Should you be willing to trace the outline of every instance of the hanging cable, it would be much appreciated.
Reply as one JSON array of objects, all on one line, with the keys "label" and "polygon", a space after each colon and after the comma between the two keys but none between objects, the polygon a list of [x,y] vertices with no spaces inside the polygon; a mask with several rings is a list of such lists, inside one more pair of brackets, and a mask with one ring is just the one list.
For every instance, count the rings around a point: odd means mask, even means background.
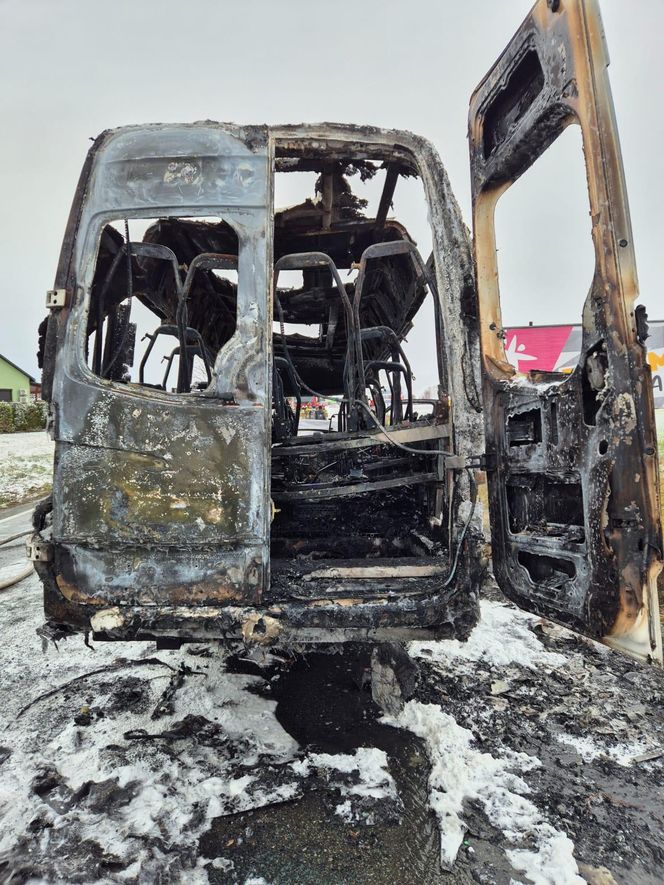
[{"label": "hanging cable", "polygon": [[[477,483],[471,469],[466,466],[465,470],[468,475],[470,485],[471,497],[470,496],[471,504],[470,511],[459,536],[452,567],[448,576],[443,583],[441,587],[445,588],[449,586],[455,577],[464,540],[473,518],[476,507],[477,495]],[[451,546],[451,537],[450,539],[450,548]]]},{"label": "hanging cable", "polygon": [[392,435],[378,420],[368,406],[360,401],[357,401],[365,410],[376,427],[380,430],[382,435],[387,439],[390,444],[400,449],[409,453],[419,455],[440,456],[449,458],[456,457],[455,453],[437,449],[417,449],[404,445],[393,439]]}]

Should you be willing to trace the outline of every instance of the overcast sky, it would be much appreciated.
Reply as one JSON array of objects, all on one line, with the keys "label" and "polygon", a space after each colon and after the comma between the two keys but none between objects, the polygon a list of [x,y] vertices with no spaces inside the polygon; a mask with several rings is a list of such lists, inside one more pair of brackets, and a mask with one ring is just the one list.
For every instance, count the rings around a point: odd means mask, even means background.
[{"label": "overcast sky", "polygon": [[[0,0],[0,157],[1,209],[0,352],[36,376],[36,327],[44,314],[44,292],[51,287],[68,211],[90,138],[106,128],[141,122],[182,122],[208,118],[251,123],[332,120],[410,129],[431,139],[439,150],[468,223],[471,215],[466,133],[468,97],[530,9],[529,0],[412,0],[408,3],[385,0],[189,0],[185,3],[168,0]],[[551,158],[543,157],[537,181],[542,190],[519,189],[499,212],[500,266],[507,323],[578,321],[592,266],[588,239],[587,200],[578,168],[566,162],[579,154],[572,134]],[[603,0],[602,11],[612,61],[610,71],[624,154],[642,296],[653,318],[664,318],[664,302],[660,279],[664,237],[662,167],[662,97],[664,5],[660,0]]]}]

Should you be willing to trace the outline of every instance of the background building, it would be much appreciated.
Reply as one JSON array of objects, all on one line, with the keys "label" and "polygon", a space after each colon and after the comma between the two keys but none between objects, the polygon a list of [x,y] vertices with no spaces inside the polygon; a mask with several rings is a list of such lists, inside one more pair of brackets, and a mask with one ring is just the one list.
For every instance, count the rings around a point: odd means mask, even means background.
[{"label": "background building", "polygon": [[13,402],[28,401],[39,394],[40,388],[34,378],[0,353],[0,401]]}]

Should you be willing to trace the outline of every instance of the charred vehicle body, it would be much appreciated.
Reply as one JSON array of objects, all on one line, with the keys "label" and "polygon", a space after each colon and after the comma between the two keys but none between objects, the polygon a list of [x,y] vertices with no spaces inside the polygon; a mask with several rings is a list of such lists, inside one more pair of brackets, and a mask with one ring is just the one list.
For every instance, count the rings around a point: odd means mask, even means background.
[{"label": "charred vehicle body", "polygon": [[[56,628],[92,632],[98,639],[155,639],[166,642],[215,637],[267,643],[450,637],[465,638],[475,623],[485,559],[475,512],[477,470],[487,471],[493,566],[498,585],[518,604],[641,657],[662,661],[655,580],[662,567],[653,401],[640,314],[628,207],[607,75],[607,58],[598,10],[592,0],[540,0],[471,99],[469,124],[473,212],[472,243],[440,160],[430,143],[409,133],[348,125],[240,126],[210,122],[129,127],[102,133],[89,151],[71,211],[39,350],[56,448],[52,502],[37,509],[30,550],[43,584],[46,615]],[[583,348],[572,374],[517,373],[504,353],[493,214],[498,200],[571,124],[582,132],[595,254],[594,278],[583,309]],[[426,402],[416,400],[406,338],[426,298],[431,299],[438,381],[437,393]],[[432,255],[424,254],[390,208],[401,181],[419,178],[431,228]],[[299,407],[310,394],[337,399],[339,414],[324,432],[303,433]],[[275,178],[305,172],[316,180],[312,198],[284,209],[274,206]],[[366,213],[352,182],[383,178],[377,210]]]}]

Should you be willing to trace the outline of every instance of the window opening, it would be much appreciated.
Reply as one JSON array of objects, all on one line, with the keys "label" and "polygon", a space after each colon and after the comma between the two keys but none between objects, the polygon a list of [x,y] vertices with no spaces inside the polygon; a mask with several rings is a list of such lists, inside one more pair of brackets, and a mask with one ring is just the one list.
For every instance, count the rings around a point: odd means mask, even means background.
[{"label": "window opening", "polygon": [[[535,369],[554,370],[557,364],[553,350],[557,340],[566,338],[564,327],[579,323],[595,269],[595,261],[581,130],[578,125],[570,125],[518,180],[498,200],[495,217],[502,323],[506,333],[505,345],[508,360],[522,373]],[[550,341],[540,339],[543,333],[519,333],[519,326],[560,326],[550,334]]]},{"label": "window opening", "polygon": [[209,387],[217,354],[230,339],[236,329],[239,244],[237,234],[228,223],[217,218],[169,218],[119,220],[108,223],[102,230],[92,285],[88,315],[87,364],[96,375],[116,382],[180,393]]},{"label": "window opening", "polygon": [[[410,164],[390,160],[328,160],[323,152],[305,157],[280,157],[277,145],[276,171],[272,473],[271,494],[277,508],[271,528],[274,584],[278,587],[279,559],[294,550],[323,558],[417,556],[442,548],[450,521],[447,514],[451,498],[441,475],[442,466],[426,450],[450,447],[447,425],[449,405],[443,377],[444,342],[437,337],[436,287],[426,195]],[[393,447],[376,435],[366,442],[367,431],[376,431],[376,421],[397,433],[406,433],[406,450]]]}]

